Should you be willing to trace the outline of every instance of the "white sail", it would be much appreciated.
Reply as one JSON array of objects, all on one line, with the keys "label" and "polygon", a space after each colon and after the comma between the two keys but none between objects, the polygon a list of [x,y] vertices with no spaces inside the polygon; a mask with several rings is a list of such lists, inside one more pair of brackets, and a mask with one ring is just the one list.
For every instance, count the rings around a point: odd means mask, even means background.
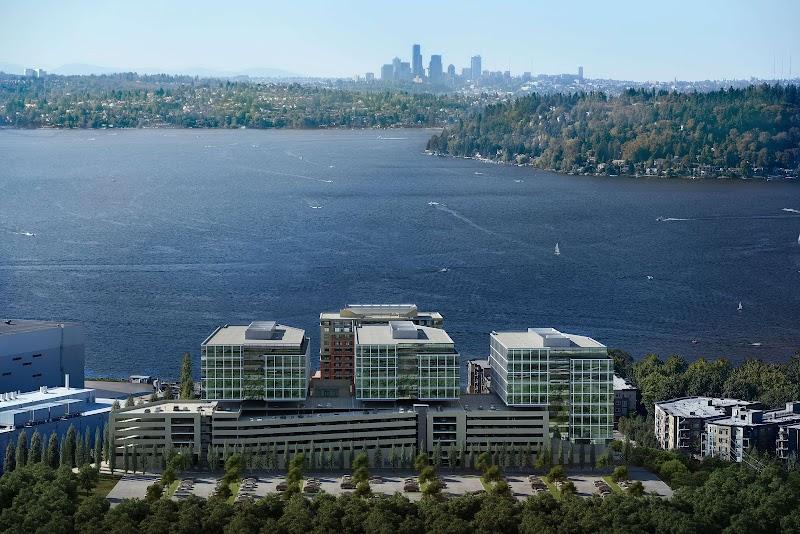
[{"label": "white sail", "polygon": [[743,309],[742,303],[743,302],[739,301],[738,306],[738,311],[742,311]]},{"label": "white sail", "polygon": [[558,256],[560,253],[559,245],[557,242],[555,245],[554,254]]}]

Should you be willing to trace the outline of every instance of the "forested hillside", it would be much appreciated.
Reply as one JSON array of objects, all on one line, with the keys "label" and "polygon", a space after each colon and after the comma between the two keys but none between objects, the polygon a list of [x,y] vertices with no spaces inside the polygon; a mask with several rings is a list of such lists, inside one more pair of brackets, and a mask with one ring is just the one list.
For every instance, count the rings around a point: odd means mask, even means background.
[{"label": "forested hillside", "polygon": [[704,93],[685,93],[630,90],[615,98],[601,93],[532,95],[507,102],[487,106],[483,111],[431,138],[427,148],[436,153],[482,158],[574,173],[647,174],[667,176],[691,176],[794,175],[800,165],[800,99],[797,86],[761,86]]}]

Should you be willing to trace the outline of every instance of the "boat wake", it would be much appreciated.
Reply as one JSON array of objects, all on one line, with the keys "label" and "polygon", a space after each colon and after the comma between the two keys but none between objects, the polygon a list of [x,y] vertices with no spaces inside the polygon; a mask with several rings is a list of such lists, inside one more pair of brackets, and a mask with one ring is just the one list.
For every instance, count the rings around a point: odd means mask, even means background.
[{"label": "boat wake", "polygon": [[792,213],[800,214],[800,210],[795,209],[791,208],[783,208],[782,211]]}]

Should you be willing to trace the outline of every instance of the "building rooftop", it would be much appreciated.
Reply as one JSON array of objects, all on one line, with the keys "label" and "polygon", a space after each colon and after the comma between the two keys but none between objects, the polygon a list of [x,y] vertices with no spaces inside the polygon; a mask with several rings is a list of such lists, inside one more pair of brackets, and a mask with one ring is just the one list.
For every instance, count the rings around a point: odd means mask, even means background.
[{"label": "building rooftop", "polygon": [[69,326],[76,327],[81,326],[77,323],[69,322],[59,322],[35,320],[4,319],[0,321],[0,335],[51,329],[61,326]]},{"label": "building rooftop", "polygon": [[[199,412],[203,415],[211,415],[218,405],[218,401],[191,400],[187,401],[162,401],[154,403],[147,403],[129,408],[125,408],[121,409],[120,414],[126,414],[132,415],[146,413],[169,413],[190,412],[195,413]],[[124,415],[120,415],[119,418],[124,419]]]},{"label": "building rooftop", "polygon": [[367,345],[428,344],[453,344],[453,339],[442,329],[415,325],[409,321],[393,321],[388,324],[367,325],[356,328],[356,344]]},{"label": "building rooftop", "polygon": [[656,403],[656,406],[662,409],[670,415],[682,417],[698,417],[702,418],[726,416],[734,407],[743,406],[758,406],[760,403],[728,398],[694,397],[684,397]]},{"label": "building rooftop", "polygon": [[620,377],[615,374],[613,377],[613,388],[615,391],[620,390],[633,390],[638,389],[632,385],[624,378]]},{"label": "building rooftop", "polygon": [[471,364],[476,365],[484,369],[490,369],[490,364],[488,359],[470,359],[472,360],[468,360],[468,364]]},{"label": "building rooftop", "polygon": [[236,345],[266,347],[285,347],[289,346],[300,347],[305,337],[305,330],[279,324],[272,321],[257,321],[247,325],[225,325],[216,329],[203,343],[204,346]]},{"label": "building rooftop", "polygon": [[785,408],[769,410],[752,409],[747,407],[739,408],[734,408],[730,416],[714,420],[713,424],[728,426],[759,426],[773,424],[777,424],[800,423],[800,401],[786,403]]},{"label": "building rooftop", "polygon": [[558,350],[565,350],[579,348],[593,348],[606,349],[604,345],[589,337],[573,334],[564,333],[552,328],[530,328],[525,331],[512,331],[492,332],[492,336],[508,349],[547,348]]},{"label": "building rooftop", "polygon": [[90,389],[74,388],[56,387],[54,388],[43,388],[35,391],[15,393],[17,392],[3,393],[0,397],[0,411],[3,411],[22,408],[43,403],[50,403],[71,397],[92,393],[94,390]]},{"label": "building rooftop", "polygon": [[391,319],[412,319],[420,316],[424,316],[441,319],[441,314],[437,312],[420,312],[415,304],[350,304],[346,307],[337,312],[322,312],[320,315],[320,320],[325,320],[347,318],[366,318]]}]

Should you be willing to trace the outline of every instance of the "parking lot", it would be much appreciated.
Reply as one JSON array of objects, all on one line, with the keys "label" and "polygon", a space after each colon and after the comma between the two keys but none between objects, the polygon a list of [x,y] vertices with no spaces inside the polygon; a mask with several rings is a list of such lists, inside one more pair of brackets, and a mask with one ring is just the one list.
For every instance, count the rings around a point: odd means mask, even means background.
[{"label": "parking lot", "polygon": [[[405,492],[403,488],[405,478],[417,476],[413,471],[375,471],[371,472],[374,478],[370,484],[373,493],[392,495],[399,492],[412,500],[421,499],[421,492]],[[124,499],[145,497],[147,486],[158,480],[158,475],[150,474],[125,474],[107,496],[113,505]],[[442,471],[439,478],[447,485],[442,491],[444,495],[455,496],[484,491],[479,475]],[[191,494],[206,499],[215,491],[219,477],[206,473],[186,473],[181,476],[181,480],[190,480],[194,483],[185,485],[180,495],[184,496]],[[246,477],[254,479],[250,492],[254,498],[259,498],[271,493],[277,492],[277,484],[286,479],[284,473],[248,473]],[[335,496],[352,493],[352,489],[341,489],[341,477],[348,472],[311,472],[304,475],[306,480],[313,478],[318,479],[320,490]],[[669,486],[654,475],[641,468],[631,467],[629,471],[631,480],[640,480],[648,493],[655,493],[663,497],[671,497],[673,493]],[[588,497],[599,492],[594,482],[602,479],[603,473],[568,472],[569,479],[575,484],[578,495]],[[521,500],[526,499],[536,493],[528,480],[529,472],[517,472],[504,475],[514,497]]]}]

